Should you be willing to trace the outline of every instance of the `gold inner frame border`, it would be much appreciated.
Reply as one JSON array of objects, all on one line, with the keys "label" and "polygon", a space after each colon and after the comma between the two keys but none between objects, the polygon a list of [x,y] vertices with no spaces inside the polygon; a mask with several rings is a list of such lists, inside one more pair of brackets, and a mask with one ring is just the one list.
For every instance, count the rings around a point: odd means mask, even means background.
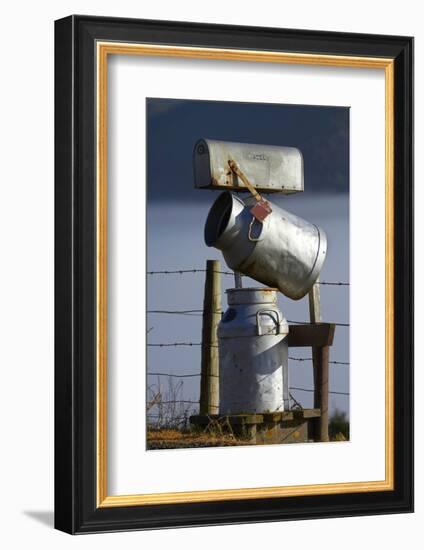
[{"label": "gold inner frame border", "polygon": [[[97,389],[96,432],[97,507],[111,507],[185,503],[334,494],[381,491],[394,490],[394,60],[390,58],[381,58],[227,49],[96,41],[97,84],[96,89],[96,136],[97,142],[96,157],[97,220],[96,224],[97,240],[96,268],[97,278],[97,300],[96,371]],[[108,496],[107,487],[107,103],[107,64],[109,55],[128,55],[256,62],[359,68],[384,69],[385,75],[385,476],[385,480],[338,483],[194,491],[121,495]]]}]

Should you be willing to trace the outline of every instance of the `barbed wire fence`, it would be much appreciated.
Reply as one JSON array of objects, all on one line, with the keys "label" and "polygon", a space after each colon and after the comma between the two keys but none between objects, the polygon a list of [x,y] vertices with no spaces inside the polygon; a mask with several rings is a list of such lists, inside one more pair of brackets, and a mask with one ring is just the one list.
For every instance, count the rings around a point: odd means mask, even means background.
[{"label": "barbed wire fence", "polygon": [[[200,400],[183,399],[184,379],[201,378],[201,372],[188,373],[182,374],[161,372],[148,369],[146,374],[148,379],[147,388],[147,423],[150,428],[188,428],[190,416],[198,412]],[[203,317],[204,310],[200,309],[156,309],[147,310],[148,315],[177,315],[195,317]],[[203,347],[202,342],[180,341],[174,342],[148,342],[146,346],[150,348]],[[148,276],[185,275],[190,274],[205,273],[207,269],[191,269],[159,270],[146,272]],[[313,393],[315,389],[290,385],[289,390],[292,410],[304,408],[295,396],[291,392]],[[350,287],[350,282],[334,281],[319,281],[315,283],[321,286],[338,287]],[[299,362],[313,362],[312,356],[304,357],[297,357],[289,356],[289,360]],[[351,394],[347,391],[330,390],[329,395],[347,396]],[[335,361],[329,361],[330,365],[350,366],[350,361]],[[214,272],[222,275],[234,277],[234,271],[219,270]],[[309,324],[309,321],[294,320],[286,319],[289,324]],[[335,326],[347,328],[351,324],[342,322],[332,322]],[[156,384],[148,382],[153,377],[157,378]],[[162,383],[164,379],[168,380],[166,386]],[[148,335],[153,327],[147,330]]]}]

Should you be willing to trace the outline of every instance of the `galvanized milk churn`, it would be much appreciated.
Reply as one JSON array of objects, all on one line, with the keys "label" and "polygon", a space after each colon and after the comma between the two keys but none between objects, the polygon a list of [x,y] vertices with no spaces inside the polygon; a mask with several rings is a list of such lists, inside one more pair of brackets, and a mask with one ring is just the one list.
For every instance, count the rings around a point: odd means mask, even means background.
[{"label": "galvanized milk churn", "polygon": [[277,306],[277,289],[265,288],[238,288],[227,290],[228,308],[218,326],[220,369],[220,398],[219,413],[223,415],[249,413],[280,412],[289,409],[288,396],[288,347],[287,343],[288,325]]},{"label": "galvanized milk churn", "polygon": [[252,216],[251,208],[255,201],[252,197],[244,200],[226,190],[217,199],[210,209],[206,222],[204,235],[206,244],[221,250],[228,266],[232,269],[250,277],[270,287],[276,287],[289,298],[297,300],[306,295],[312,287],[320,272],[326,255],[327,242],[325,232],[320,228],[270,202],[272,211],[261,224]]}]

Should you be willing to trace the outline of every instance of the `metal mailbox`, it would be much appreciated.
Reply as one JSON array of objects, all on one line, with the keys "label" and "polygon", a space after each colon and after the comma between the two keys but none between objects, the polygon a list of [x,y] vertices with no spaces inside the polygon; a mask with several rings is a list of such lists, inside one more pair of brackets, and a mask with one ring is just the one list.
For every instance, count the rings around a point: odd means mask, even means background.
[{"label": "metal mailbox", "polygon": [[228,142],[205,139],[201,139],[195,144],[193,156],[195,188],[210,188],[247,191],[245,184],[240,179],[229,167],[228,161],[232,160],[242,167],[243,172],[255,188],[261,191],[269,193],[276,192],[287,194],[303,191],[304,185],[303,157],[298,148],[278,146]]}]

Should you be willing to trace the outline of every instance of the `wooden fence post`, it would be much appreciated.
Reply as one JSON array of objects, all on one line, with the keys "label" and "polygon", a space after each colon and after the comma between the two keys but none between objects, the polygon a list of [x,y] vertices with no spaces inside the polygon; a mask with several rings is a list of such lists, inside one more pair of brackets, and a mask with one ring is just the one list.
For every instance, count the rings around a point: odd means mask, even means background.
[{"label": "wooden fence post", "polygon": [[[315,431],[315,439],[319,441],[329,441],[328,424],[329,420],[328,413],[329,377],[329,346],[322,347],[312,347],[314,387],[314,408],[319,408],[321,412]],[[311,323],[321,323],[320,299],[319,278],[309,292],[309,305],[310,319]]]},{"label": "wooden fence post", "polygon": [[218,414],[219,410],[219,354],[217,332],[218,324],[221,318],[221,270],[220,261],[216,260],[207,260],[203,309],[202,340],[201,363],[200,411],[200,415]]}]

